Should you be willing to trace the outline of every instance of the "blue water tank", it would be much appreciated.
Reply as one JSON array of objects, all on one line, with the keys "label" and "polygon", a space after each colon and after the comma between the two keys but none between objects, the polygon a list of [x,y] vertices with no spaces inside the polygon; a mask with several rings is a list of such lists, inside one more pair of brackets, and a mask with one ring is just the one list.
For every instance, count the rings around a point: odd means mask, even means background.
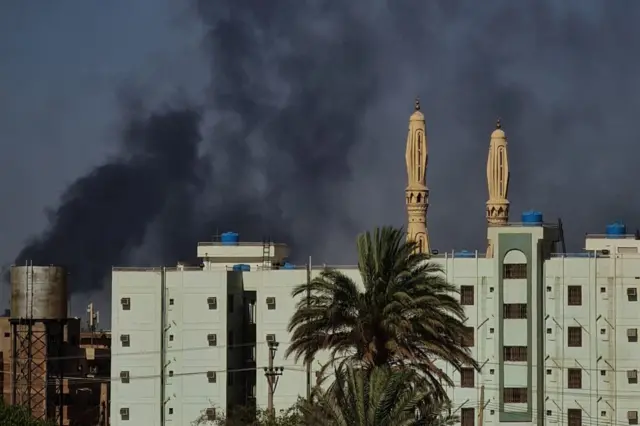
[{"label": "blue water tank", "polygon": [[221,241],[222,245],[238,245],[239,241],[239,234],[234,232],[226,232],[221,234]]},{"label": "blue water tank", "polygon": [[522,213],[521,218],[521,223],[531,226],[539,226],[543,224],[543,216],[541,212],[535,211],[527,211]]},{"label": "blue water tank", "polygon": [[250,265],[246,264],[236,264],[232,266],[233,271],[250,271]]},{"label": "blue water tank", "polygon": [[461,258],[473,258],[475,257],[475,253],[467,250],[461,250],[463,251],[455,252],[454,253],[454,257]]},{"label": "blue water tank", "polygon": [[295,269],[295,265],[292,264],[288,262],[285,262],[282,267],[282,269],[286,269],[288,270]]},{"label": "blue water tank", "polygon": [[606,227],[606,231],[605,233],[607,238],[620,238],[624,235],[626,234],[626,227],[623,223],[617,222],[613,222],[615,223],[608,224]]}]

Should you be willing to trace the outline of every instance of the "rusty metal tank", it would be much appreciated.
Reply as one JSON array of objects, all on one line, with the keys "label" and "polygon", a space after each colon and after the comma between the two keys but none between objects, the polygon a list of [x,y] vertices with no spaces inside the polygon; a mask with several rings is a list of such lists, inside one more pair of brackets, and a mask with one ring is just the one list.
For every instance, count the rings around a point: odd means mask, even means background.
[{"label": "rusty metal tank", "polygon": [[63,267],[55,266],[11,266],[11,318],[40,319],[62,319],[67,318],[67,301],[68,297],[67,286],[67,272]]}]

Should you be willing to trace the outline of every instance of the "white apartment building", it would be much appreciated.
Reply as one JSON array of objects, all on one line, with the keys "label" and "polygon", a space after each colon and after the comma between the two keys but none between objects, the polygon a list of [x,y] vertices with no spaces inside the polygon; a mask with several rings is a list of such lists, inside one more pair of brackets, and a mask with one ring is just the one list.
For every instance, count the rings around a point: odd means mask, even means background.
[{"label": "white apartment building", "polygon": [[[494,256],[488,258],[476,252],[457,252],[434,256],[434,261],[441,263],[448,280],[461,287],[461,301],[467,310],[469,333],[464,340],[482,367],[480,374],[468,368],[459,373],[442,364],[457,384],[449,392],[463,426],[484,424],[517,425],[608,425],[637,424],[640,402],[638,329],[640,325],[637,288],[640,284],[640,241],[620,226],[607,227],[608,234],[586,236],[586,252],[574,255],[556,254],[560,233],[557,226],[528,222],[488,228]],[[307,281],[308,269],[286,264],[287,246],[269,243],[240,243],[236,239],[198,245],[198,257],[203,260],[199,267],[149,268],[114,268],[112,291],[112,385],[111,424],[127,426],[186,425],[215,408],[225,410],[236,404],[267,405],[268,387],[263,368],[270,362],[267,341],[279,342],[273,365],[284,367],[274,398],[275,409],[289,408],[305,392],[325,359],[319,359],[310,369],[283,356],[290,340],[287,326],[296,302],[291,296],[292,288]],[[356,267],[339,268],[359,282]],[[323,267],[312,267],[308,274],[315,276]]]}]

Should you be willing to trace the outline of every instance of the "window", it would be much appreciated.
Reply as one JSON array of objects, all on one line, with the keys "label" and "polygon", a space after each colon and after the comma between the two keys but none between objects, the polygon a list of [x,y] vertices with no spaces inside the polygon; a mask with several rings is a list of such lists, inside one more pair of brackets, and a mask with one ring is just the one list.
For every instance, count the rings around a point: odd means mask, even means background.
[{"label": "window", "polygon": [[630,425],[637,425],[638,423],[638,412],[636,411],[628,411],[627,414],[628,421]]},{"label": "window", "polygon": [[128,334],[124,334],[120,336],[120,339],[122,347],[130,347],[130,337]]},{"label": "window", "polygon": [[634,286],[633,288],[627,288],[627,295],[628,301],[637,301],[638,299],[637,290]]},{"label": "window", "polygon": [[461,410],[461,414],[460,418],[461,422],[461,426],[474,426],[475,422],[475,409],[473,408],[462,408]]},{"label": "window", "polygon": [[512,304],[503,304],[503,317],[506,319],[527,319],[527,304],[517,303]]},{"label": "window", "polygon": [[169,300],[169,305],[174,305],[174,300],[175,299],[171,298]]},{"label": "window", "polygon": [[628,329],[627,330],[627,334],[628,342],[638,342],[638,335],[637,328],[630,328]]},{"label": "window", "polygon": [[215,334],[208,334],[207,337],[208,345],[211,346],[217,346],[217,335]]},{"label": "window", "polygon": [[468,388],[472,388],[475,387],[474,379],[475,375],[474,369],[472,368],[461,368],[460,370],[460,374],[461,380],[460,387]]},{"label": "window", "polygon": [[130,310],[131,304],[130,298],[126,297],[127,298],[121,298],[121,303],[123,311],[124,310]]},{"label": "window", "polygon": [[527,346],[505,346],[503,349],[503,355],[504,361],[508,361],[525,362],[527,361]]},{"label": "window", "polygon": [[173,408],[169,408],[169,410],[168,410],[170,415],[173,414]]},{"label": "window", "polygon": [[568,346],[571,347],[582,347],[582,331],[581,327],[568,327]]},{"label": "window", "polygon": [[527,279],[527,264],[503,264],[503,279]]},{"label": "window", "polygon": [[461,305],[474,305],[474,287],[472,286],[461,286],[460,289],[460,297]]},{"label": "window", "polygon": [[208,309],[211,310],[216,310],[217,308],[217,298],[215,297],[208,297],[207,299]]},{"label": "window", "polygon": [[215,421],[216,419],[216,413],[215,408],[207,408],[205,412],[206,420],[211,421]]},{"label": "window", "polygon": [[579,285],[572,285],[568,286],[568,305],[571,306],[581,306],[582,304],[582,287]]},{"label": "window", "polygon": [[169,341],[173,341],[174,339],[174,335],[170,334],[172,335],[169,335]]},{"label": "window", "polygon": [[234,311],[234,295],[228,295],[227,303],[228,307],[228,313],[233,313]]},{"label": "window", "polygon": [[267,308],[269,310],[275,310],[276,308],[276,298],[274,297],[268,297],[266,298]]},{"label": "window", "polygon": [[600,375],[602,376],[606,376],[606,370],[600,370]]},{"label": "window", "polygon": [[582,413],[581,409],[569,409],[567,410],[568,426],[582,426]]},{"label": "window", "polygon": [[527,403],[528,400],[527,395],[527,387],[521,388],[504,388],[503,397],[505,403]]},{"label": "window", "polygon": [[5,339],[6,338],[11,336],[10,333],[11,332],[5,332],[4,335]]},{"label": "window", "polygon": [[169,377],[173,377],[174,373],[173,370],[169,370],[169,374],[168,372]]},{"label": "window", "polygon": [[638,382],[638,374],[637,370],[628,370],[627,373],[628,383],[631,384],[637,384]]},{"label": "window", "polygon": [[474,337],[475,331],[474,327],[465,327],[465,329],[463,333],[461,341],[461,345],[464,347],[473,347],[475,343],[474,342]]},{"label": "window", "polygon": [[571,389],[581,389],[582,387],[582,370],[578,368],[569,368],[568,371],[568,388]]}]

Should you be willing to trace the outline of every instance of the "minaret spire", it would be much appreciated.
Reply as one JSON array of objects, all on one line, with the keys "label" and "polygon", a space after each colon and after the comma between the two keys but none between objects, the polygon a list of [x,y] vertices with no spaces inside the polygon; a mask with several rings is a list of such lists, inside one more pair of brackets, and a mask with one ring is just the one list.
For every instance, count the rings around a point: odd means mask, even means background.
[{"label": "minaret spire", "polygon": [[[486,217],[488,226],[498,226],[507,224],[509,213],[508,189],[509,181],[509,167],[507,151],[507,139],[499,118],[496,123],[496,127],[491,135],[487,165],[487,176],[488,192],[489,198],[486,204]],[[487,256],[492,256],[492,246],[490,241]]]},{"label": "minaret spire", "polygon": [[430,254],[430,249],[426,217],[427,212],[429,191],[426,185],[426,172],[428,161],[428,150],[424,115],[420,110],[420,100],[416,97],[415,104],[415,109],[409,120],[409,128],[406,146],[406,161],[408,182],[406,189],[406,202],[408,218],[407,239],[418,243],[418,252]]}]

